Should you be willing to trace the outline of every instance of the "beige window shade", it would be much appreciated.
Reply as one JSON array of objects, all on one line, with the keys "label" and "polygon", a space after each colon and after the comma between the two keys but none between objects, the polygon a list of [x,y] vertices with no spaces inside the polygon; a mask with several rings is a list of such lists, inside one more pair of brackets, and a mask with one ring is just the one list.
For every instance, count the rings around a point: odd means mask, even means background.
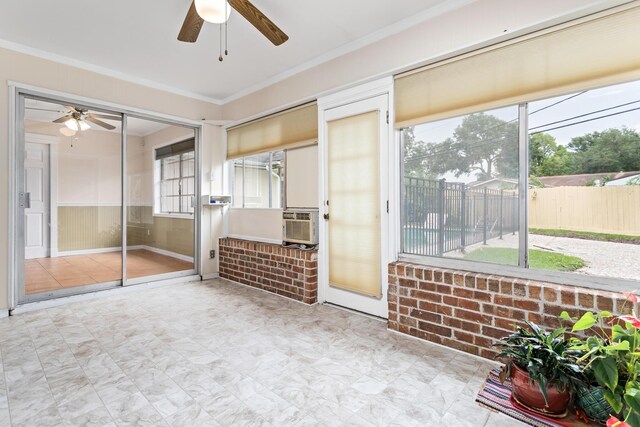
[{"label": "beige window shade", "polygon": [[227,160],[254,154],[309,145],[317,143],[318,127],[317,104],[313,103],[254,121],[227,130]]},{"label": "beige window shade", "polygon": [[619,12],[573,25],[561,26],[476,52],[397,77],[395,91],[396,127],[400,128],[427,121],[524,102],[559,94],[640,78],[640,7],[636,6]]},{"label": "beige window shade", "polygon": [[328,161],[329,235],[329,282],[331,286],[378,298],[381,293],[380,261],[381,257],[380,240],[381,236],[379,206],[379,111],[375,111],[328,122]]}]

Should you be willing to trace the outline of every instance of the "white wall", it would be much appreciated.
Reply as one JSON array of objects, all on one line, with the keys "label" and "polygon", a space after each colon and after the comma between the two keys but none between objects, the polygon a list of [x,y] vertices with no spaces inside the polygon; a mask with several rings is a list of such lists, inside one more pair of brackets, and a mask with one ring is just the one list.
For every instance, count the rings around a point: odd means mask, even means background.
[{"label": "white wall", "polygon": [[314,145],[306,147],[290,150],[286,152],[286,163],[285,178],[287,207],[292,208],[317,208],[319,199],[318,194],[318,146]]}]

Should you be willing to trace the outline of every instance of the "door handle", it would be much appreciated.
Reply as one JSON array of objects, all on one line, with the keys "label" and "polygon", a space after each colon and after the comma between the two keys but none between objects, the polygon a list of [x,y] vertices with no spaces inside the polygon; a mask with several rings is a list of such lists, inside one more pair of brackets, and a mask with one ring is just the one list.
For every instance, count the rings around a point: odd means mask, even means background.
[{"label": "door handle", "polygon": [[325,213],[323,216],[325,220],[329,220],[330,218],[330,217],[329,213]]}]

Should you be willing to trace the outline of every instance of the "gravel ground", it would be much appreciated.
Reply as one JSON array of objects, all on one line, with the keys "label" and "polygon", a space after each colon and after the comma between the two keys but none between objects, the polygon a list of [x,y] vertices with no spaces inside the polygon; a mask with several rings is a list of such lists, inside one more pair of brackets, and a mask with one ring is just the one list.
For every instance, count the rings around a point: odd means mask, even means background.
[{"label": "gravel ground", "polygon": [[[529,234],[529,245],[531,249],[539,249],[552,251],[581,258],[586,262],[586,266],[576,272],[588,275],[623,278],[636,280],[640,280],[640,245],[570,238]],[[518,234],[505,236],[502,240],[497,238],[491,239],[486,246],[479,244],[468,247],[467,253],[482,247],[503,247],[518,248]]]}]

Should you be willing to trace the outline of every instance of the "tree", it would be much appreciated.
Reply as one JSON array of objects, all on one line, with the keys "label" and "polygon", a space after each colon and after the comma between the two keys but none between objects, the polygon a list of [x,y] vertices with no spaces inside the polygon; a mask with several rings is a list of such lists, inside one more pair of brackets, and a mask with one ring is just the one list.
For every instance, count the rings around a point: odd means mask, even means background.
[{"label": "tree", "polygon": [[530,136],[529,141],[529,151],[530,175],[535,176],[544,176],[565,175],[573,173],[573,166],[571,156],[565,147],[557,144],[555,138],[551,135],[543,133],[537,133]]},{"label": "tree", "polygon": [[619,129],[608,129],[601,132],[595,132],[573,138],[568,145],[575,163],[575,173],[595,173],[629,171],[640,170],[640,134],[632,129],[623,127]]},{"label": "tree", "polygon": [[485,180],[498,176],[517,178],[517,167],[518,152],[518,122],[508,122],[492,115],[481,113],[477,113],[465,117],[462,122],[455,130],[453,136],[439,143],[429,144],[426,148],[426,169],[434,174],[441,175],[451,172],[457,177],[466,174],[475,174],[478,180]]},{"label": "tree", "polygon": [[419,178],[428,178],[426,163],[427,159],[427,144],[422,141],[416,141],[413,127],[405,128],[403,132],[404,156],[404,174],[406,177]]}]

